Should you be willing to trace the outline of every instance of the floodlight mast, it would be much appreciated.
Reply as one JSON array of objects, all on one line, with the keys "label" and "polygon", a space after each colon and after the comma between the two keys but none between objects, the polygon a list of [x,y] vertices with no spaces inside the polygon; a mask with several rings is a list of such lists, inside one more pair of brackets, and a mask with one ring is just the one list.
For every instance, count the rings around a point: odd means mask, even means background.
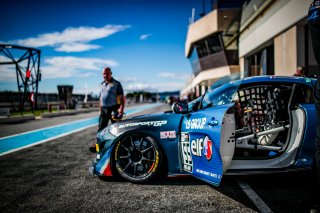
[{"label": "floodlight mast", "polygon": [[15,65],[16,74],[20,105],[19,106],[21,112],[25,111],[24,110],[24,106],[27,101],[30,103],[32,111],[38,108],[38,89],[39,81],[41,81],[40,64],[40,55],[41,51],[37,49],[33,48],[7,44],[0,44],[0,65]]}]

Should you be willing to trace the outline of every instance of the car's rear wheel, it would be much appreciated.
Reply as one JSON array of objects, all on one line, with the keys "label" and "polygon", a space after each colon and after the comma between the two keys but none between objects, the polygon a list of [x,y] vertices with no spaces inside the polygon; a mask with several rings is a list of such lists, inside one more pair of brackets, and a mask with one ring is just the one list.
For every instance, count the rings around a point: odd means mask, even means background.
[{"label": "car's rear wheel", "polygon": [[117,172],[125,179],[132,182],[137,183],[142,183],[147,181],[153,178],[159,174],[162,166],[162,153],[160,148],[156,140],[149,136],[141,134],[134,133],[126,136],[120,140],[116,143],[113,157],[114,159],[114,165]]}]

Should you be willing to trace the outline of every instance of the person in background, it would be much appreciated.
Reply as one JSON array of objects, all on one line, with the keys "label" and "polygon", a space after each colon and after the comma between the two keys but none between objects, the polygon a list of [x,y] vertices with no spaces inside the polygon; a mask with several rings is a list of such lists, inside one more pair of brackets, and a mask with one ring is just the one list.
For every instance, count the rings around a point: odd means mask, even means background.
[{"label": "person in background", "polygon": [[296,71],[293,76],[301,77],[305,77],[306,76],[305,73],[305,68],[302,66],[298,66],[296,70]]},{"label": "person in background", "polygon": [[[315,143],[315,154],[313,167],[315,172],[316,185],[313,190],[314,190],[313,198],[314,206],[311,212],[319,212],[320,210],[320,153],[320,74],[318,70],[316,84],[314,90],[314,95],[316,112],[317,120],[316,132]],[[314,55],[319,67],[320,63],[320,0],[314,0],[309,8],[308,15],[308,20],[313,49]]]},{"label": "person in background", "polygon": [[[123,89],[121,83],[112,77],[112,72],[110,68],[106,67],[102,72],[104,80],[101,84],[100,101],[99,100],[100,106],[100,114],[99,119],[98,132],[99,132],[108,126],[109,120],[111,120],[111,123],[114,123],[122,118],[124,109],[125,102]],[[96,152],[95,143],[88,148],[92,152]]]}]

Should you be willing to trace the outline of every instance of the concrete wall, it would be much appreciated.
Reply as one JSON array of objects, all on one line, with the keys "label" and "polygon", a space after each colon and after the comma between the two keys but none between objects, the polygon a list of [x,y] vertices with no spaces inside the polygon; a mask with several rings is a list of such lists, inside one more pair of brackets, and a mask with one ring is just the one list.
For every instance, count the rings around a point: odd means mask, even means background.
[{"label": "concrete wall", "polygon": [[195,22],[189,26],[185,45],[185,56],[188,57],[191,52],[190,53],[192,46],[193,43],[202,39],[208,36],[217,32],[224,31],[226,30],[232,20],[239,10],[240,9],[222,9],[218,10],[214,10]]},{"label": "concrete wall", "polygon": [[197,21],[190,25],[189,25],[186,42],[185,45],[185,55],[187,58],[190,53],[192,45],[192,43],[218,31],[218,14],[216,9],[208,14]]},{"label": "concrete wall", "polygon": [[250,53],[260,46],[269,41],[284,31],[285,31],[307,16],[307,12],[310,4],[312,0],[278,0],[269,8],[265,11],[262,11],[260,16],[251,24],[246,29],[242,29],[240,36],[239,49],[239,57],[242,57]]},{"label": "concrete wall", "polygon": [[296,69],[297,65],[297,28],[298,27],[294,26],[274,39],[274,52],[275,75],[284,75],[288,76],[293,75]]}]

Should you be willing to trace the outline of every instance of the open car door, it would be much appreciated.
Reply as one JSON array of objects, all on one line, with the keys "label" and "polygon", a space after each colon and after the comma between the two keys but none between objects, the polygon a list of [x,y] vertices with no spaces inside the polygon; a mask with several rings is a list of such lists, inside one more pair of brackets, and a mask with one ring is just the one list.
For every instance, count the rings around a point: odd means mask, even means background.
[{"label": "open car door", "polygon": [[[215,185],[219,185],[223,175],[229,167],[232,160],[235,148],[235,112],[234,114],[235,105],[234,98],[240,85],[240,81],[228,82],[222,86],[209,91],[197,102],[192,103],[189,107],[189,113],[185,114],[184,115],[181,125],[181,131],[179,139],[179,145],[181,164],[181,169],[186,172],[190,173],[195,177]],[[194,109],[194,105],[199,105],[198,109]]]}]

